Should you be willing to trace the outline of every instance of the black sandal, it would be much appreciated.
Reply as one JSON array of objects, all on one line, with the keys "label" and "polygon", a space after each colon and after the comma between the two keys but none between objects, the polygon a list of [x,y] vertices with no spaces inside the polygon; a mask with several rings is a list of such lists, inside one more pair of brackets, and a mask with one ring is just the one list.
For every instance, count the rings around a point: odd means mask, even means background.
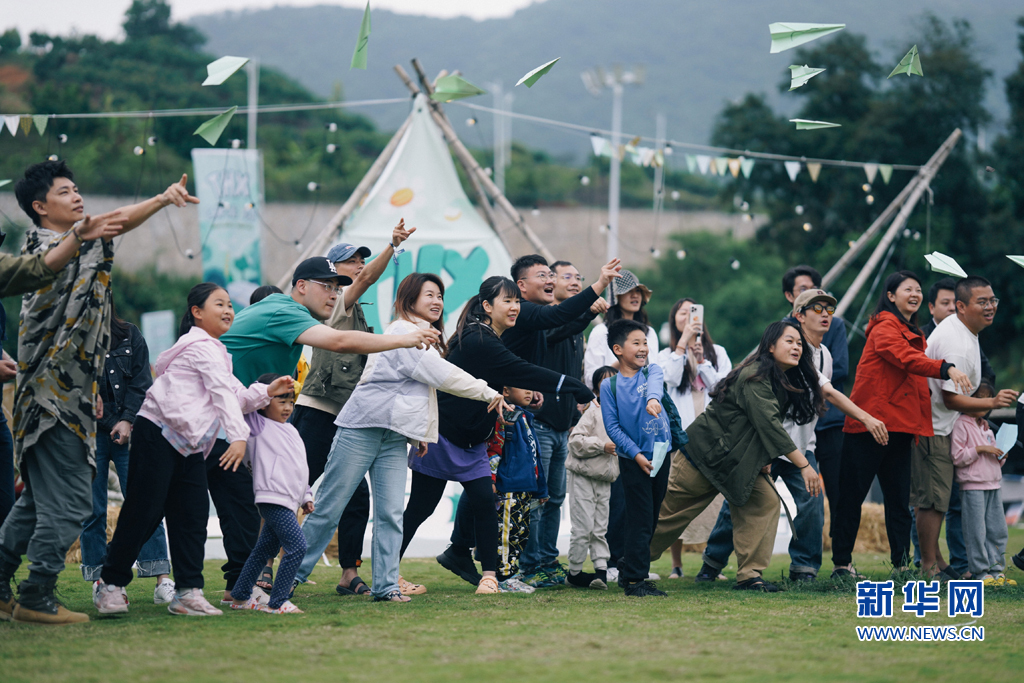
[{"label": "black sandal", "polygon": [[256,581],[256,585],[268,593],[273,590],[273,569],[269,566],[265,566],[260,576]]},{"label": "black sandal", "polygon": [[347,588],[339,583],[336,587],[336,592],[342,596],[355,596],[364,595],[370,593],[370,589],[360,577],[356,576],[351,581]]},{"label": "black sandal", "polygon": [[780,592],[779,587],[765,581],[760,577],[755,577],[745,581],[736,583],[732,588],[734,590],[748,590],[759,591],[769,593]]}]

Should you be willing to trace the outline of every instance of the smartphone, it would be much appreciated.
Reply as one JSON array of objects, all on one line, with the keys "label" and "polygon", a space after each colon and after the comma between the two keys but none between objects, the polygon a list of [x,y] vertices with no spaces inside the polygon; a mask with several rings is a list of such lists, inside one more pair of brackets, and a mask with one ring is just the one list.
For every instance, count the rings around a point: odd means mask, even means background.
[{"label": "smartphone", "polygon": [[696,326],[702,326],[704,317],[704,306],[700,304],[692,304],[690,318],[692,323]]},{"label": "smartphone", "polygon": [[515,407],[512,411],[504,411],[502,416],[504,421],[509,424],[513,424],[517,422],[524,414],[523,409],[519,407]]}]

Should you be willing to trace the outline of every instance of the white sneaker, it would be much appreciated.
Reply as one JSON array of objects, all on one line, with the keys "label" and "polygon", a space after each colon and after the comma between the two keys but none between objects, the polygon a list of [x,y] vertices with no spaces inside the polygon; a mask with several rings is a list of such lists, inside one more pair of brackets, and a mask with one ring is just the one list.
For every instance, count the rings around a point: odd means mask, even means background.
[{"label": "white sneaker", "polygon": [[175,583],[171,580],[166,578],[159,581],[154,590],[154,605],[167,604],[171,602],[175,593]]},{"label": "white sneaker", "polygon": [[111,614],[128,613],[128,608],[127,599],[124,592],[124,588],[116,586],[104,584],[98,580],[94,586],[93,597],[94,604],[97,610],[101,614]]},{"label": "white sneaker", "polygon": [[293,604],[290,600],[286,600],[279,608],[273,609],[266,605],[260,605],[258,609],[263,612],[273,614],[286,614],[291,613],[300,614],[305,613]]},{"label": "white sneaker", "polygon": [[182,590],[177,591],[168,608],[171,614],[194,616],[223,615],[222,611],[209,603],[205,598],[201,589],[196,588]]},{"label": "white sneaker", "polygon": [[609,583],[614,583],[618,581],[619,575],[619,570],[613,567],[609,567],[606,571],[606,575]]},{"label": "white sneaker", "polygon": [[520,575],[518,574],[498,583],[501,592],[514,593],[534,593],[536,588],[525,583],[520,579]]},{"label": "white sneaker", "polygon": [[654,572],[650,572],[647,578],[647,580],[652,581],[657,581],[661,580],[661,579],[660,575]]},{"label": "white sneaker", "polygon": [[234,610],[261,610],[262,607],[254,593],[246,602],[240,604],[233,601],[231,603],[230,608]]}]

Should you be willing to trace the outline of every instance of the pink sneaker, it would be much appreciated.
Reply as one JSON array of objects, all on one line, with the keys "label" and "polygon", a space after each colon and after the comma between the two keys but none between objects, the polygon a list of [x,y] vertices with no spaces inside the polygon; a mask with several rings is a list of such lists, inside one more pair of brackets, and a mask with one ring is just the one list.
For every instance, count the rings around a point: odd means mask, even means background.
[{"label": "pink sneaker", "polygon": [[209,603],[205,598],[201,589],[197,588],[178,590],[167,609],[171,614],[193,616],[206,616],[223,615],[222,611]]},{"label": "pink sneaker", "polygon": [[127,599],[122,587],[105,584],[98,580],[94,586],[93,595],[94,604],[100,614],[113,614],[128,613],[128,608]]}]

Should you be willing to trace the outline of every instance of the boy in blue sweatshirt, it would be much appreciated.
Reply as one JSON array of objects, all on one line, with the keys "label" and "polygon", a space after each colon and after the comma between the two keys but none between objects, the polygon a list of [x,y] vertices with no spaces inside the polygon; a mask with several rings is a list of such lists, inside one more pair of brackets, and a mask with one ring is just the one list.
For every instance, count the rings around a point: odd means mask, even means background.
[{"label": "boy in blue sweatshirt", "polygon": [[650,544],[661,504],[666,491],[670,467],[665,456],[671,445],[669,423],[661,404],[663,393],[663,372],[659,366],[647,364],[648,349],[645,326],[637,321],[624,319],[613,322],[608,331],[608,344],[619,362],[619,374],[600,383],[601,409],[606,430],[620,457],[620,476],[624,487],[626,515],[626,543],[624,555],[619,564],[619,582],[629,597],[666,596],[648,577],[650,568]]}]

